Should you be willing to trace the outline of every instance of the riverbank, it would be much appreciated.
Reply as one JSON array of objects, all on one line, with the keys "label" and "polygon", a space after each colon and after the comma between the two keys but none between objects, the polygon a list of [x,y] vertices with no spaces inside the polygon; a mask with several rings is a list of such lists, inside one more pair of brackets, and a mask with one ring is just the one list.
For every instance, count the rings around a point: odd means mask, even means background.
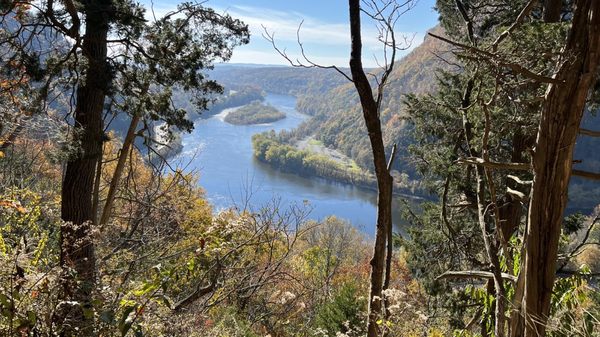
[{"label": "riverbank", "polygon": [[[334,150],[326,148],[323,144],[313,139],[306,139],[293,146],[280,141],[274,132],[262,133],[252,136],[253,151],[254,155],[258,160],[284,172],[296,174],[307,177],[316,177],[339,183],[346,184],[372,192],[377,192],[377,182],[374,174],[361,168],[349,158]],[[407,176],[397,172],[393,172],[394,180],[394,196],[410,196],[414,198],[419,184],[414,182],[411,186]]]}]

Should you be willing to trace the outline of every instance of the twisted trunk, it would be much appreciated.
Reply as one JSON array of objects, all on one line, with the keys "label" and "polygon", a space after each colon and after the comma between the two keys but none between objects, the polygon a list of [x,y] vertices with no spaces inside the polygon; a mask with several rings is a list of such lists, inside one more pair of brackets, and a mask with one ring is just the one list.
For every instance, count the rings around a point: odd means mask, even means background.
[{"label": "twisted trunk", "polygon": [[526,235],[524,268],[520,276],[524,285],[522,308],[526,323],[524,327],[525,337],[545,336],[555,276],[559,241],[564,211],[567,201],[567,191],[572,169],[572,159],[574,147],[589,91],[595,83],[600,57],[600,1],[578,0],[572,26],[564,51],[567,58],[562,60],[556,76],[562,83],[549,85],[542,110],[541,120],[539,125],[535,152],[533,158],[534,179],[528,218],[528,226]]}]

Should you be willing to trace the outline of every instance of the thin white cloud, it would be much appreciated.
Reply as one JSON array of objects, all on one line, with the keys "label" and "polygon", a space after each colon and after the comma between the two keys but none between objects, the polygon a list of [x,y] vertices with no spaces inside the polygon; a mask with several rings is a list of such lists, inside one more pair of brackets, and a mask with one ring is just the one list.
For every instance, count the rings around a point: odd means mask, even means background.
[{"label": "thin white cloud", "polygon": [[[302,23],[300,34],[302,41],[306,43],[312,43],[332,45],[348,45],[350,41],[349,28],[348,24],[344,23],[330,23],[322,21],[301,13],[291,11],[287,12],[258,7],[244,6],[233,6],[225,11],[233,16],[241,19],[248,24],[255,35],[260,35],[263,31],[262,26],[266,27],[268,31],[275,33],[277,38],[283,41],[292,42],[296,42],[298,26]],[[376,47],[381,47],[381,43],[377,39],[377,30],[372,26],[367,23],[363,25],[363,43],[367,48]],[[397,32],[398,36],[399,34],[411,35],[414,33]]]},{"label": "thin white cloud", "polygon": [[[261,50],[245,48],[239,48],[234,51],[233,56],[230,62],[235,63],[248,63],[257,64],[280,65],[289,65],[289,63],[273,50]],[[326,65],[336,65],[342,67],[348,67],[348,57],[324,56],[316,56],[311,59],[315,62]],[[301,57],[298,54],[290,54],[290,57],[294,58]]]},{"label": "thin white cloud", "polygon": [[302,23],[300,34],[303,43],[311,43],[333,45],[347,45],[349,41],[349,35],[348,26],[344,24],[328,23],[317,20],[297,12],[285,12],[262,8],[245,6],[233,6],[227,12],[248,24],[254,36],[257,37],[263,33],[263,26],[270,32],[274,33],[277,40],[284,42],[296,42],[299,25]]},{"label": "thin white cloud", "polygon": [[[311,60],[320,64],[347,67],[350,43],[349,28],[348,24],[325,22],[305,14],[293,11],[282,11],[259,7],[235,5],[225,8],[219,8],[212,6],[217,12],[225,12],[249,25],[251,36],[251,45],[235,48],[231,63],[288,64],[263,38],[264,26],[269,33],[273,33],[278,47],[285,50],[292,59],[303,59],[296,41],[298,28],[301,22],[300,38]],[[377,60],[382,60],[382,45],[377,38],[377,29],[367,21],[363,25],[362,29],[365,67],[377,67]],[[401,32],[396,32],[397,36],[416,36],[408,49],[399,53],[399,57],[404,55],[421,43],[423,39],[423,33]],[[155,1],[153,5],[154,13],[157,18],[174,9],[174,5],[166,4]],[[146,5],[148,10],[146,14],[148,19],[152,20],[151,0],[142,0]]]}]

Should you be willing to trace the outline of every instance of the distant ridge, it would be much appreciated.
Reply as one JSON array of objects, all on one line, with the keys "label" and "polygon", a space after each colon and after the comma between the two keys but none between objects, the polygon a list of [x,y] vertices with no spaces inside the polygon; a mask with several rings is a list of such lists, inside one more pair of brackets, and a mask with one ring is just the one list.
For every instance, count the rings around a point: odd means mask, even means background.
[{"label": "distant ridge", "polygon": [[224,67],[230,67],[249,68],[290,68],[292,67],[288,65],[266,64],[244,63],[230,63],[226,62],[228,63],[216,63],[215,65],[216,69],[218,66],[219,68]]}]

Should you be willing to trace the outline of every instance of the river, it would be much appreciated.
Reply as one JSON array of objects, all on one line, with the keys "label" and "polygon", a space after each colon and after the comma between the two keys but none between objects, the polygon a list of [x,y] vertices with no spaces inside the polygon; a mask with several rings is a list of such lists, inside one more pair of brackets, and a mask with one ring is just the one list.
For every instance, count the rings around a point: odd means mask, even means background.
[{"label": "river", "polygon": [[[282,207],[288,207],[295,204],[299,206],[307,204],[312,209],[308,218],[319,220],[331,215],[347,220],[368,235],[373,235],[376,221],[376,194],[371,191],[366,191],[349,185],[337,183],[318,178],[308,178],[281,172],[270,167],[254,158],[251,141],[252,135],[269,130],[292,130],[308,117],[295,110],[296,99],[292,96],[268,94],[265,101],[286,113],[287,118],[273,123],[247,126],[229,124],[223,121],[223,114],[197,120],[193,132],[182,137],[183,151],[173,159],[177,165],[186,167],[186,171],[194,171],[200,174],[200,184],[206,191],[208,199],[217,211],[234,206],[242,206],[247,199],[254,209],[278,199]],[[400,205],[395,205],[394,210],[395,226],[397,231],[404,232],[400,219]]]}]

